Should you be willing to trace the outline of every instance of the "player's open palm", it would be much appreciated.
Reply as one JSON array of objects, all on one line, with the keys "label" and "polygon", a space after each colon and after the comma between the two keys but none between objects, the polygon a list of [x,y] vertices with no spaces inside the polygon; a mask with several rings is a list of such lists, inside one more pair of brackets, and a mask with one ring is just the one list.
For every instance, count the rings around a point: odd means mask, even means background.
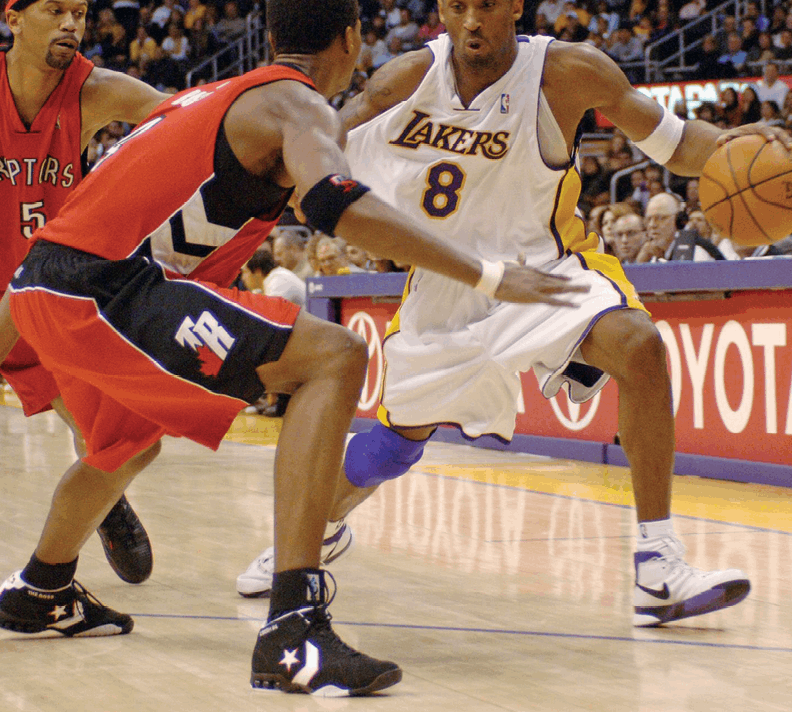
[{"label": "player's open palm", "polygon": [[589,286],[574,284],[570,278],[562,275],[551,275],[533,268],[515,263],[507,263],[501,282],[495,293],[495,297],[499,300],[520,303],[543,303],[563,307],[574,307],[578,304],[568,298],[574,294],[583,294],[589,292]]}]

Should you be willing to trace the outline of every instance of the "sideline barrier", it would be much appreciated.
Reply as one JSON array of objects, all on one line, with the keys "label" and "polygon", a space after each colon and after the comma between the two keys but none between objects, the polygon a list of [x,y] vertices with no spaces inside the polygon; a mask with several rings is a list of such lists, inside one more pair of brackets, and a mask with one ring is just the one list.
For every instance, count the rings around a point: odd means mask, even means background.
[{"label": "sideline barrier", "polygon": [[[738,262],[696,263],[688,262],[627,266],[627,275],[641,294],[666,343],[675,409],[677,436],[676,473],[792,487],[792,260],[778,257]],[[488,435],[471,442],[453,427],[440,427],[434,439],[606,464],[627,465],[623,450],[613,442],[617,433],[617,388],[612,381],[599,395],[581,406],[570,402],[563,391],[549,401],[541,396],[534,375],[522,374],[522,390],[514,440],[508,444]],[[363,336],[369,345],[369,370],[353,428],[369,428],[375,415],[383,369],[381,339],[398,306],[407,275],[401,274],[362,274],[308,279],[308,310],[315,315],[348,326]]]}]

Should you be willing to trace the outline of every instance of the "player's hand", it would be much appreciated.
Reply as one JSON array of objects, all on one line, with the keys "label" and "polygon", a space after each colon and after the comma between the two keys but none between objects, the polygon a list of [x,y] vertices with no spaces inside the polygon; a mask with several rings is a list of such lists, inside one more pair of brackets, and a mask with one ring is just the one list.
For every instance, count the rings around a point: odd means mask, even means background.
[{"label": "player's hand", "polygon": [[570,294],[583,294],[589,292],[589,287],[584,285],[575,285],[569,277],[549,274],[517,263],[506,262],[504,274],[499,286],[495,293],[495,298],[502,301],[521,303],[542,303],[562,307],[575,307],[578,305],[567,298]]},{"label": "player's hand", "polygon": [[792,135],[786,130],[780,127],[757,123],[752,123],[730,129],[719,136],[717,140],[717,146],[720,147],[729,141],[742,136],[755,135],[761,135],[768,141],[780,141],[787,151],[792,152]]}]

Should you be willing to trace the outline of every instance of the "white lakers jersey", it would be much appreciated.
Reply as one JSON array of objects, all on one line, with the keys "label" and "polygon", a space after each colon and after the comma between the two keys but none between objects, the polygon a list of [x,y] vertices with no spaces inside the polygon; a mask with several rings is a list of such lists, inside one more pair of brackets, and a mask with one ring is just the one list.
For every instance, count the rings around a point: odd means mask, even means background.
[{"label": "white lakers jersey", "polygon": [[471,254],[493,260],[514,260],[522,253],[530,265],[540,268],[572,251],[597,248],[597,237],[586,240],[584,222],[574,213],[580,190],[580,177],[574,165],[554,169],[542,159],[537,136],[538,107],[546,50],[551,39],[544,37],[518,37],[518,55],[509,72],[478,95],[466,109],[456,94],[449,38],[446,34],[428,44],[436,59],[412,96],[374,119],[350,132],[346,151],[353,175],[393,206],[408,213],[437,237],[449,240]]}]

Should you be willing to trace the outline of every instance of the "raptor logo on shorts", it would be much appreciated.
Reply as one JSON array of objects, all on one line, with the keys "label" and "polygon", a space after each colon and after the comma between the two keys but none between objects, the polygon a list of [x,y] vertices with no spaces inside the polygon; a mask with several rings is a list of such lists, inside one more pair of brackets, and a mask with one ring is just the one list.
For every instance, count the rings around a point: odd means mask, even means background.
[{"label": "raptor logo on shorts", "polygon": [[187,346],[197,353],[201,363],[201,372],[207,376],[217,376],[230,349],[236,341],[210,311],[203,311],[195,322],[189,316],[185,317],[175,335],[176,342],[183,346]]}]

